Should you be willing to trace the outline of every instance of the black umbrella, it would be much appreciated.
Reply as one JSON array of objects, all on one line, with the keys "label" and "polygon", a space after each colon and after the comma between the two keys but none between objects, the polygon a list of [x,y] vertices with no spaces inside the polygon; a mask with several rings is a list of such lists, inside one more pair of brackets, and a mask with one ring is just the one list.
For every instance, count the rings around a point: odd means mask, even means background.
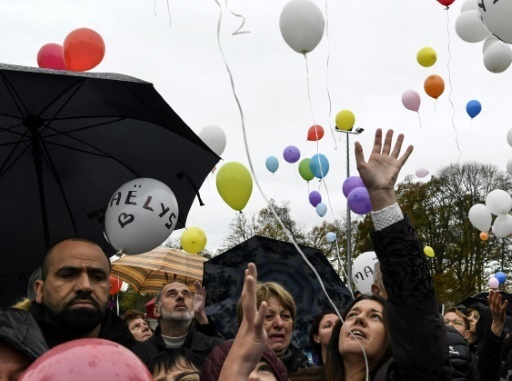
[{"label": "black umbrella", "polygon": [[[465,299],[457,305],[457,309],[458,307],[463,306],[466,308],[470,307],[475,304],[480,303],[488,307],[488,299],[489,292],[481,292]],[[507,293],[503,291],[498,291],[502,296],[502,300],[508,300],[508,304],[506,312],[507,312],[507,315],[512,316],[512,294]]]},{"label": "black umbrella", "polygon": [[[310,325],[314,316],[327,309],[332,309],[330,304],[321,287],[320,283],[313,272],[293,244],[259,236],[255,236],[250,239],[219,255],[205,262],[204,266],[203,283],[207,290],[206,311],[215,323],[219,331],[227,338],[233,338],[236,334],[238,327],[236,316],[236,304],[240,297],[243,285],[244,271],[250,261],[255,263],[258,271],[258,282],[274,281],[279,283],[287,289],[293,296],[297,306],[297,314],[294,331],[294,339],[297,344],[303,347],[309,347],[308,337]],[[299,246],[320,276],[330,297],[339,310],[343,308],[352,296],[321,251],[310,247]]]},{"label": "black umbrella", "polygon": [[183,228],[188,212],[203,182],[220,158],[198,137],[170,107],[150,83],[124,75],[104,73],[83,73],[49,70],[0,64],[0,190],[1,232],[0,279],[16,283],[21,273],[30,274],[40,263],[45,250],[51,242],[70,236],[86,237],[100,243],[106,252],[112,254],[113,250],[104,239],[104,215],[109,198],[124,183],[139,177],[154,178],[167,184],[175,193],[180,209],[176,228]]}]

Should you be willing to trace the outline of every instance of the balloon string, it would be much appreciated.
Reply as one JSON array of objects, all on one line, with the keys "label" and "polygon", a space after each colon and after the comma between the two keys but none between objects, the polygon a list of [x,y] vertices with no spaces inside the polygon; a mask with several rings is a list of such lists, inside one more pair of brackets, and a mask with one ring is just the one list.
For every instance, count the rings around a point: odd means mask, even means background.
[{"label": "balloon string", "polygon": [[316,125],[315,118],[313,110],[312,102],[311,101],[310,90],[309,71],[308,63],[308,59],[306,54],[304,54],[305,63],[306,71],[307,92],[308,96],[309,104],[312,118],[313,122],[313,125]]},{"label": "balloon string", "polygon": [[329,25],[328,1],[326,0],[325,5],[325,15],[326,25],[325,25],[327,45],[326,71],[327,81],[327,86],[326,86],[329,103],[329,127],[335,145],[334,148],[337,151],[338,147],[335,137],[334,131],[331,120],[332,116],[332,102],[330,94],[329,79],[329,65],[330,57],[329,34]]},{"label": "balloon string", "polygon": [[336,252],[339,266],[344,275],[345,279],[347,279],[346,285],[352,296],[353,299],[354,297],[354,296],[352,288],[350,284],[351,283],[345,270],[341,263],[340,250],[338,243],[338,240],[336,235],[336,241],[335,239],[336,245]]},{"label": "balloon string", "polygon": [[452,116],[451,120],[453,129],[455,133],[455,142],[459,153],[458,154],[457,163],[460,161],[461,151],[458,140],[458,133],[454,122],[455,114],[455,108],[452,99],[452,92],[451,73],[450,69],[451,55],[450,45],[451,43],[449,27],[449,17],[448,6],[447,8],[446,14],[447,16],[447,23],[446,27],[448,42],[447,44],[448,54],[447,68],[448,72],[448,80],[450,89],[449,90],[449,101],[452,107]]},{"label": "balloon string", "polygon": [[308,265],[315,275],[326,297],[331,305],[338,315],[340,314],[336,305],[328,294],[322,279],[315,268],[307,258],[298,245],[294,237],[285,225],[266,196],[260,185],[254,170],[248,145],[247,136],[243,111],[238,97],[235,88],[234,80],[230,69],[223,52],[220,37],[220,30],[222,19],[222,7],[218,0],[214,0],[220,9],[217,30],[217,38],[219,49],[229,76],[234,97],[240,114],[243,139],[250,170],[257,188],[266,203],[279,224],[287,236],[289,240],[300,254],[307,265]]},{"label": "balloon string", "polygon": [[420,116],[419,111],[417,113],[420,126],[421,129],[422,127],[422,125]]},{"label": "balloon string", "polygon": [[226,0],[225,3],[226,8],[230,13],[236,17],[242,18],[241,24],[238,29],[233,32],[232,35],[236,35],[241,34],[252,33],[249,31],[241,31],[244,25],[246,20],[244,16],[236,13],[232,11],[231,10],[228,5],[228,0]]},{"label": "balloon string", "polygon": [[154,0],[154,15],[157,16],[156,9],[157,4],[157,0]]},{"label": "balloon string", "polygon": [[169,0],[167,0],[167,6],[169,21],[169,27],[171,27],[171,16],[170,9]]}]

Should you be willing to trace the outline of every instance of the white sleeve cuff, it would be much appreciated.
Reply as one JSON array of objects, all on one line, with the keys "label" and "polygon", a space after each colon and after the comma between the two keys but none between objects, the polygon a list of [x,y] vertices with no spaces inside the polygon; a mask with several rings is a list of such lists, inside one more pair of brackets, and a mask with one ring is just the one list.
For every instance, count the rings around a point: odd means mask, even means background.
[{"label": "white sleeve cuff", "polygon": [[394,204],[389,206],[381,210],[373,212],[371,214],[374,225],[375,230],[378,231],[383,229],[403,219],[404,217],[400,207],[399,208],[398,202]]}]

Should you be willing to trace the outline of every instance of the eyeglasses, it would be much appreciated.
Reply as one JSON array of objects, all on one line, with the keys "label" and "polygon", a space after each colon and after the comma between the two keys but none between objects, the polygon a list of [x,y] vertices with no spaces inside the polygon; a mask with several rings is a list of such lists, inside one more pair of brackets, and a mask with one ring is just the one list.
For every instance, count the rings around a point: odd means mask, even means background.
[{"label": "eyeglasses", "polygon": [[460,320],[456,320],[444,319],[444,323],[448,325],[451,324],[461,326],[465,325],[464,324],[464,322]]}]

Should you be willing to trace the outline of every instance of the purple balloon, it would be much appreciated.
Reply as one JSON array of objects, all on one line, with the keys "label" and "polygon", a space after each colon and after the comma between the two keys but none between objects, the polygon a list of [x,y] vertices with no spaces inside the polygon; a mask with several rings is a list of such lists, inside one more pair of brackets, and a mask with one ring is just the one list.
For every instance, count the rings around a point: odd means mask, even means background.
[{"label": "purple balloon", "polygon": [[297,162],[300,158],[300,152],[298,148],[294,146],[290,146],[286,147],[283,153],[283,156],[285,160],[289,163],[293,163]]},{"label": "purple balloon", "polygon": [[366,214],[372,211],[372,207],[367,189],[364,187],[357,187],[351,191],[347,198],[348,205],[352,212],[356,213],[361,215]]},{"label": "purple balloon", "polygon": [[358,187],[365,187],[365,186],[362,180],[359,176],[349,176],[343,183],[343,193],[347,198],[349,194],[350,194],[352,190]]},{"label": "purple balloon", "polygon": [[309,195],[309,201],[312,206],[316,207],[322,201],[322,197],[320,193],[316,191],[312,191]]}]

